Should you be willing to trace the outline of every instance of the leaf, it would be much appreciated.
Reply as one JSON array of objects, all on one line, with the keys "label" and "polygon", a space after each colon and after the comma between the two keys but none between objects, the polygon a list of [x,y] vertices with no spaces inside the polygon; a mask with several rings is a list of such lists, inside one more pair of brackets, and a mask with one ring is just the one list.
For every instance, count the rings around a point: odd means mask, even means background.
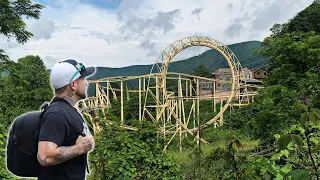
[{"label": "leaf", "polygon": [[279,140],[278,143],[280,149],[286,149],[287,145],[292,141],[292,139],[291,135],[282,135]]},{"label": "leaf", "polygon": [[240,148],[244,148],[243,147],[239,139],[237,139],[234,141],[238,149]]},{"label": "leaf", "polygon": [[247,159],[247,157],[245,156],[239,156],[239,158],[241,162],[245,162]]},{"label": "leaf", "polygon": [[314,148],[315,153],[316,151],[320,151],[320,144],[317,144],[315,150]]},{"label": "leaf", "polygon": [[319,142],[319,140],[313,136],[311,138],[310,136],[310,141],[315,144],[318,144]]},{"label": "leaf", "polygon": [[250,161],[250,163],[262,170],[268,171],[274,175],[276,176],[278,174],[277,172],[268,161],[264,158],[260,158],[258,159],[254,162]]},{"label": "leaf", "polygon": [[283,176],[281,174],[277,174],[275,179],[273,180],[283,180]]},{"label": "leaf", "polygon": [[305,125],[306,121],[307,123],[308,118],[308,114],[309,113],[305,112],[301,114],[300,123],[303,125]]},{"label": "leaf", "polygon": [[303,112],[308,112],[308,106],[307,106],[304,104],[299,104],[300,109],[303,109],[305,111]]},{"label": "leaf", "polygon": [[288,165],[286,165],[279,170],[286,174],[292,170],[292,167]]},{"label": "leaf", "polygon": [[301,148],[303,145],[303,141],[301,137],[297,135],[291,135],[292,138],[295,143]]},{"label": "leaf", "polygon": [[278,134],[274,134],[274,138],[277,140],[279,140],[281,136]]},{"label": "leaf", "polygon": [[319,120],[320,118],[320,109],[315,108],[311,108],[311,112],[317,117],[318,117]]},{"label": "leaf", "polygon": [[310,171],[306,169],[297,169],[293,170],[287,173],[284,178],[292,177],[291,178],[291,180],[308,180],[310,179],[309,174]]},{"label": "leaf", "polygon": [[281,157],[282,156],[278,153],[274,153],[273,155],[272,153],[271,160],[279,160]]},{"label": "leaf", "polygon": [[288,158],[289,154],[289,152],[286,148],[285,150],[281,150],[280,152],[281,156],[284,156]]},{"label": "leaf", "polygon": [[316,116],[312,113],[311,112],[310,116],[309,116],[312,123],[317,124],[318,123],[317,120]]}]

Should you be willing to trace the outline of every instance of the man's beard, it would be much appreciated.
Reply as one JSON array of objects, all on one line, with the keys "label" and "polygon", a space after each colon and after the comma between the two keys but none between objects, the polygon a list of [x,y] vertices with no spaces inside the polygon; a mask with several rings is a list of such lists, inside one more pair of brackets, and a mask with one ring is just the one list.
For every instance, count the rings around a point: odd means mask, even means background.
[{"label": "man's beard", "polygon": [[76,94],[77,95],[82,99],[86,99],[87,96],[85,92],[83,93],[79,93],[79,91],[77,91]]}]

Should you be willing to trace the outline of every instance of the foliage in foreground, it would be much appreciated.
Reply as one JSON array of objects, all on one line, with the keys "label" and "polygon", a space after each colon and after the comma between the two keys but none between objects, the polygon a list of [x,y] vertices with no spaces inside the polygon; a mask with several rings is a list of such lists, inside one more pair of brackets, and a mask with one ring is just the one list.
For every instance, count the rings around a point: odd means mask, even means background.
[{"label": "foliage in foreground", "polygon": [[114,125],[104,125],[102,131],[96,134],[95,138],[96,146],[94,151],[90,154],[91,166],[93,173],[90,179],[179,179],[183,176],[179,172],[179,167],[172,158],[163,153],[163,140],[158,136],[156,126],[145,123],[143,123],[136,132],[120,128]]}]

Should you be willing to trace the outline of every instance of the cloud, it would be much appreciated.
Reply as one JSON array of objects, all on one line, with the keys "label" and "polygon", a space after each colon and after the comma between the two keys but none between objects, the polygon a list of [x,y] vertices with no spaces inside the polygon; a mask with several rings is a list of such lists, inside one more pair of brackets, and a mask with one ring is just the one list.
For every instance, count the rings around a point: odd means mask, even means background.
[{"label": "cloud", "polygon": [[95,31],[90,31],[89,34],[89,36],[92,36],[96,38],[105,40],[108,44],[109,45],[111,44],[110,37],[112,37],[112,35],[108,35],[101,33],[103,32]]},{"label": "cloud", "polygon": [[238,22],[231,24],[225,31],[225,33],[228,37],[233,38],[237,36],[240,36],[241,32],[244,30],[244,26],[239,22]]},{"label": "cloud", "polygon": [[116,11],[117,11],[117,16],[118,20],[122,20],[126,16],[130,15],[132,11],[134,11],[138,10],[141,5],[145,3],[144,2],[147,0],[138,0],[140,1],[132,0],[122,0],[118,7]]},{"label": "cloud", "polygon": [[50,39],[52,36],[56,28],[55,23],[51,20],[47,20],[41,19],[39,20],[33,20],[28,23],[28,31],[32,32],[33,34],[32,38],[36,40],[41,39]]},{"label": "cloud", "polygon": [[[261,41],[270,34],[269,28],[275,23],[282,23],[286,22],[300,11],[311,4],[313,0],[284,0],[280,2],[275,0],[236,0],[230,1],[208,0],[187,1],[183,0],[122,0],[117,9],[99,7],[90,0],[61,0],[47,1],[46,7],[41,12],[41,20],[26,20],[27,27],[36,35],[25,44],[20,46],[12,37],[10,40],[12,47],[10,47],[6,37],[0,35],[0,49],[4,49],[13,61],[26,55],[38,55],[50,66],[49,62],[71,58],[76,59],[88,66],[120,67],[138,64],[153,64],[162,50],[172,43],[184,37],[199,35],[208,36],[221,42],[226,45],[252,40],[257,40]],[[201,47],[185,49],[174,58],[180,60],[205,52]],[[232,11],[225,7],[231,7],[232,2]],[[43,0],[31,0],[34,1],[43,2]]]},{"label": "cloud", "polygon": [[200,19],[200,14],[203,10],[205,8],[201,7],[200,8],[194,9],[191,14],[192,15],[199,17],[198,18],[199,21]]},{"label": "cloud", "polygon": [[154,42],[152,42],[148,40],[143,41],[140,45],[140,47],[146,50],[154,49],[154,46],[157,44]]},{"label": "cloud", "polygon": [[240,23],[244,21],[250,21],[250,15],[247,13],[246,13],[240,17],[233,19],[232,22],[236,23]]},{"label": "cloud", "polygon": [[230,3],[227,5],[227,9],[231,11],[232,11],[234,6],[232,6],[234,5]]},{"label": "cloud", "polygon": [[152,35],[154,34],[150,32],[157,31],[159,31],[165,34],[175,28],[175,25],[176,21],[180,21],[181,17],[179,16],[180,12],[179,8],[168,12],[165,12],[159,11],[155,17],[153,18],[144,18],[137,16],[133,15],[126,17],[126,19],[120,18],[124,22],[124,26],[123,24],[119,29],[121,33],[130,34],[134,36],[145,34],[149,34]]},{"label": "cloud", "polygon": [[203,7],[199,7],[201,8],[194,9],[191,14],[192,15],[194,15],[199,16],[201,12],[202,12],[204,8]]},{"label": "cloud", "polygon": [[86,29],[82,27],[68,27],[68,29],[72,29],[79,30]]},{"label": "cloud", "polygon": [[241,0],[240,11],[243,11],[246,4],[246,0]]},{"label": "cloud", "polygon": [[283,19],[284,15],[284,11],[286,11],[290,12],[290,9],[293,9],[294,6],[297,5],[297,0],[284,0],[282,1],[273,1],[271,5],[267,6],[267,8],[261,10],[253,21],[252,24],[252,28],[257,31],[266,30],[264,29],[269,29],[277,22],[278,22]]},{"label": "cloud", "polygon": [[148,57],[152,56],[156,56],[160,54],[154,50],[151,51],[150,50],[146,56]]},{"label": "cloud", "polygon": [[44,64],[46,65],[47,69],[51,69],[53,66],[55,64],[60,61],[51,56],[46,56],[43,60]]}]

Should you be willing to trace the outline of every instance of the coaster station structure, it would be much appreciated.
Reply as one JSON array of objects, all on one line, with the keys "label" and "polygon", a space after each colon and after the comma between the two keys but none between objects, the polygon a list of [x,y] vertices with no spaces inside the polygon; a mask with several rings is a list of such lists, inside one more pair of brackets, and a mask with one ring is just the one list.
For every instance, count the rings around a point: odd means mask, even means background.
[{"label": "coaster station structure", "polygon": [[[111,98],[116,100],[120,99],[120,112],[121,126],[128,129],[135,130],[138,128],[127,125],[124,116],[124,95],[129,99],[132,92],[138,94],[138,117],[135,118],[140,121],[149,120],[159,125],[159,132],[165,137],[169,137],[164,152],[174,137],[178,137],[178,143],[180,151],[182,150],[182,139],[184,135],[189,134],[199,141],[209,143],[204,139],[199,137],[199,128],[204,128],[210,125],[216,126],[223,126],[223,115],[228,108],[230,108],[230,113],[232,108],[247,105],[254,100],[253,98],[257,91],[248,91],[249,88],[260,88],[256,86],[247,84],[241,80],[241,64],[235,55],[229,48],[218,41],[209,37],[199,36],[191,36],[179,40],[171,44],[162,52],[153,65],[149,74],[136,76],[124,76],[110,77],[88,81],[91,84],[95,84],[95,95],[79,102],[79,108],[82,113],[88,114],[97,110],[103,110],[112,106]],[[216,79],[197,76],[180,73],[168,72],[169,65],[175,56],[183,50],[193,46],[203,46],[208,47],[217,51],[222,55],[228,64],[232,77],[230,81],[217,81]],[[199,106],[201,100],[209,100],[213,102],[213,106],[212,111],[214,116],[201,123],[199,119],[200,113]],[[200,94],[200,81],[212,83],[212,94],[204,96]],[[229,84],[231,87],[227,94],[219,92],[216,88],[218,83],[223,84]],[[167,87],[169,82],[173,82],[177,87],[172,91]],[[127,85],[131,83],[138,84],[133,88],[128,89]],[[95,132],[98,128],[91,118],[94,130]],[[105,117],[107,123],[113,123]],[[218,103],[219,109],[216,108]],[[185,106],[188,102],[189,106]]]}]

